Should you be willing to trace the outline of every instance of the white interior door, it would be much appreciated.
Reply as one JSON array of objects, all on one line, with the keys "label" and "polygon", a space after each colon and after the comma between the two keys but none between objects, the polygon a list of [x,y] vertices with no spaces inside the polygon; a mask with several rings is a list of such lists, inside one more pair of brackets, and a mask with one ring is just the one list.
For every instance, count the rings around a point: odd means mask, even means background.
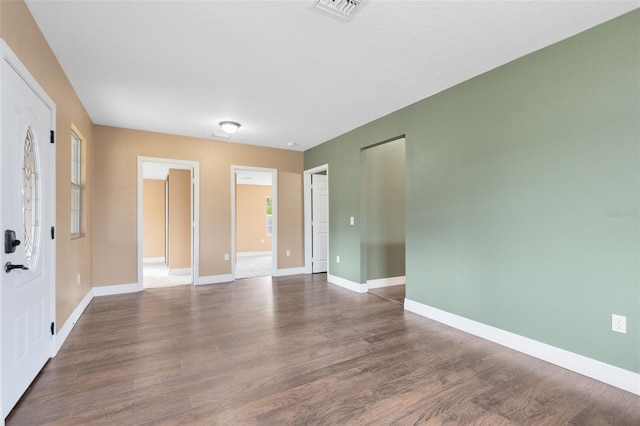
[{"label": "white interior door", "polygon": [[311,175],[312,189],[312,273],[327,272],[328,248],[328,180],[326,175],[315,174]]},{"label": "white interior door", "polygon": [[[3,53],[1,76],[1,121],[2,125],[0,146],[1,156],[1,227],[5,245],[2,251],[2,346],[2,396],[3,418],[7,415],[47,361],[51,354],[53,310],[54,244],[52,237],[54,194],[54,144],[50,143],[50,133],[54,111],[31,88],[22,77],[26,71],[16,72]],[[8,231],[15,231],[15,240],[5,237]]]}]

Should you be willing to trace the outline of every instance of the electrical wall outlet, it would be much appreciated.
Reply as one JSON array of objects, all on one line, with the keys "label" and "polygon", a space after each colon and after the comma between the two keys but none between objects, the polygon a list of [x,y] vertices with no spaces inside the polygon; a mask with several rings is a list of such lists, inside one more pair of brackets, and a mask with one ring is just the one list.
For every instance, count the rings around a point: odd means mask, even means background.
[{"label": "electrical wall outlet", "polygon": [[612,314],[612,331],[613,331],[626,334],[626,317],[621,315]]},{"label": "electrical wall outlet", "polygon": [[79,272],[77,275],[77,285],[80,285],[81,280],[81,276]]},{"label": "electrical wall outlet", "polygon": [[286,250],[286,256],[290,257],[289,256],[291,255],[291,251],[290,250]]},{"label": "electrical wall outlet", "polygon": [[229,261],[230,257],[229,259],[229,254],[224,254],[224,259],[225,261]]},{"label": "electrical wall outlet", "polygon": [[340,256],[336,256],[336,263],[340,263]]}]

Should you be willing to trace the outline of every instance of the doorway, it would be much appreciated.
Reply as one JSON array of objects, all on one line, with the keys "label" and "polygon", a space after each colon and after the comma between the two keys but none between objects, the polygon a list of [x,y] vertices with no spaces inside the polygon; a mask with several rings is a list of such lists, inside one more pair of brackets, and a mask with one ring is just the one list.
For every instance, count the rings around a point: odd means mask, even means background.
[{"label": "doorway", "polygon": [[138,157],[138,288],[140,289],[192,284],[197,280],[199,249],[198,239],[199,231],[199,163],[192,161],[144,157]]},{"label": "doorway", "polygon": [[328,272],[329,268],[329,178],[328,165],[323,165],[304,172],[305,246],[305,273],[319,273]]},{"label": "doorway", "polygon": [[383,298],[403,303],[405,292],[405,238],[406,228],[405,219],[406,215],[405,208],[405,169],[405,138],[403,137],[362,149],[364,170],[362,181],[365,187],[361,192],[363,198],[361,204],[364,214],[361,236],[363,250],[362,259],[366,264],[363,270],[366,274],[366,281],[369,292]]},{"label": "doorway", "polygon": [[276,275],[277,265],[277,170],[243,166],[232,166],[232,265],[234,279],[259,277]]},{"label": "doorway", "polygon": [[[56,199],[55,170],[55,105],[6,44],[0,41],[2,99],[0,149],[0,184],[2,196],[0,220],[5,242],[1,262],[4,270],[0,274],[0,298],[2,334],[0,340],[1,410],[3,420],[11,410],[53,353],[52,341],[55,331],[55,206]],[[65,137],[71,138],[70,131]]]}]

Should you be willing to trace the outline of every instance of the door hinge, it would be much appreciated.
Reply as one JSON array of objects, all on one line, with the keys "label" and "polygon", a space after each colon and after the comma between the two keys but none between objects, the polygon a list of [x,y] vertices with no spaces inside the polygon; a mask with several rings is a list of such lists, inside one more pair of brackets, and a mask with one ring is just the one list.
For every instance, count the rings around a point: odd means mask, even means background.
[{"label": "door hinge", "polygon": [[52,241],[54,238],[55,240],[55,227],[53,226],[52,225],[50,230],[51,236]]},{"label": "door hinge", "polygon": [[55,143],[55,132],[56,131],[52,130],[50,132],[50,143],[53,144]]},{"label": "door hinge", "polygon": [[55,323],[53,322],[52,321],[50,327],[51,335],[53,336],[55,333]]}]

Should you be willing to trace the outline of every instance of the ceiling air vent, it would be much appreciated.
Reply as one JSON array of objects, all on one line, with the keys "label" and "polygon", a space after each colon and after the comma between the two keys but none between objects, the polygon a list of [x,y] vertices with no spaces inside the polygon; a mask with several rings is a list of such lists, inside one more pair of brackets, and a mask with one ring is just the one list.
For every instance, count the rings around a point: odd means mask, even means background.
[{"label": "ceiling air vent", "polygon": [[323,13],[333,17],[341,21],[347,21],[361,9],[366,0],[314,0],[311,5],[311,7]]}]

